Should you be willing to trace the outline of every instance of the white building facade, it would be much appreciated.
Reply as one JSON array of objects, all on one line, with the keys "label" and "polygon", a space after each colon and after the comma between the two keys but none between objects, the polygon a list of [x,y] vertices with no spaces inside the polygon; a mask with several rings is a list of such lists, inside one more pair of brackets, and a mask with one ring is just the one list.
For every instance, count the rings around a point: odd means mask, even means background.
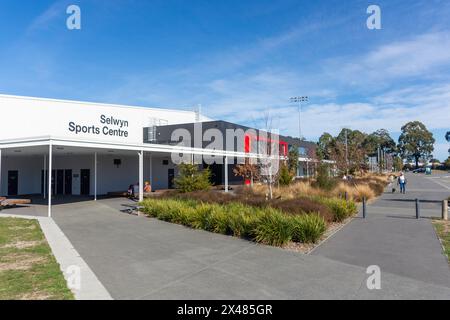
[{"label": "white building facade", "polygon": [[[168,127],[181,127],[185,124],[207,123],[211,126],[214,121],[194,111],[184,111],[168,109],[138,107],[4,95],[0,95],[0,109],[2,113],[0,128],[0,196],[11,197],[28,196],[48,200],[48,215],[51,216],[52,199],[79,196],[92,197],[95,201],[99,195],[119,194],[127,191],[130,185],[139,185],[139,200],[143,200],[143,190],[144,182],[148,181],[153,190],[172,188],[177,171],[176,165],[172,162],[172,155],[189,155],[193,159],[202,156],[210,156],[222,158],[225,162],[221,180],[227,193],[229,180],[228,173],[230,164],[236,159],[260,158],[256,147],[251,150],[208,148],[195,145],[188,147],[181,144],[163,143],[153,143],[149,136],[153,128]],[[286,147],[282,150],[287,151],[287,143],[280,142]]]},{"label": "white building facade", "polygon": [[[143,181],[149,181],[154,189],[165,189],[169,187],[176,169],[170,158],[171,152],[188,151],[174,146],[143,144],[143,128],[160,125],[175,124],[209,120],[193,111],[185,111],[155,108],[149,108],[48,99],[0,95],[0,109],[3,115],[0,127],[0,195],[10,197],[28,195],[47,197],[49,201],[49,215],[51,211],[51,198],[57,196],[77,195],[94,196],[126,191],[131,184],[139,184],[142,198]],[[201,153],[204,151],[189,149],[190,153]]]}]

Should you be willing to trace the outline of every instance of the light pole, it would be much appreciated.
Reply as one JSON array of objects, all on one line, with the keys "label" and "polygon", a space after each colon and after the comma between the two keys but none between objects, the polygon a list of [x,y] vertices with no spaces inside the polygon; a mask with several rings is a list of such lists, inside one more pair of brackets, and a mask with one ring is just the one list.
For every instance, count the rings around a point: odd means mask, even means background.
[{"label": "light pole", "polygon": [[348,165],[348,131],[347,129],[343,129],[345,130],[345,151],[346,167],[346,175],[348,179],[348,171],[349,173],[348,167],[349,163]]},{"label": "light pole", "polygon": [[307,96],[299,96],[295,97],[291,97],[290,100],[291,103],[298,103],[298,127],[299,133],[298,131],[299,137],[299,139],[302,139],[301,124],[301,112],[302,102],[307,102],[309,101],[309,97]]},{"label": "light pole", "polygon": [[349,159],[348,140],[348,134],[350,130],[351,127],[349,126],[343,126],[345,127],[341,127],[341,134],[343,129],[344,133],[344,137],[345,155],[345,173],[347,177],[349,173]]}]

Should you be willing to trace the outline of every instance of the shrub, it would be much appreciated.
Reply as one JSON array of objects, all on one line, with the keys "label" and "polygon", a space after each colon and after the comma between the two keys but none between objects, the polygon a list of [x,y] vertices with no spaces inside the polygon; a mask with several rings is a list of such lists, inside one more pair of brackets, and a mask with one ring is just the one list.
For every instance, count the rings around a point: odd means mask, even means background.
[{"label": "shrub", "polygon": [[293,227],[292,218],[287,217],[272,209],[268,209],[265,215],[260,218],[256,227],[254,231],[255,235],[255,239],[257,242],[275,246],[282,246],[288,243],[292,238],[292,233]]},{"label": "shrub", "polygon": [[360,202],[364,201],[363,200],[363,198],[367,198],[365,199],[368,200],[375,198],[375,192],[367,185],[356,185],[355,188],[355,193],[354,200]]},{"label": "shrub", "polygon": [[316,243],[324,233],[326,229],[326,224],[324,219],[317,213],[316,213],[293,217],[294,227],[293,226],[292,240],[297,242],[310,243]]},{"label": "shrub", "polygon": [[213,231],[212,215],[211,210],[211,206],[207,204],[200,204],[196,209],[197,213],[196,217],[192,222],[192,227],[196,228],[197,229],[202,229],[208,231]]},{"label": "shrub", "polygon": [[354,196],[354,187],[345,182],[339,182],[333,192],[334,196],[336,196],[340,198],[344,198],[346,193],[349,200],[353,200]]},{"label": "shrub", "polygon": [[[274,198],[291,199],[296,198],[302,196],[308,196],[327,195],[323,190],[317,188],[313,188],[310,183],[303,181],[291,183],[291,185],[273,189],[273,194]],[[267,187],[260,185],[255,185],[251,188],[243,188],[238,190],[239,194],[243,193],[249,195],[255,196],[260,196],[264,198],[267,191]]]},{"label": "shrub", "polygon": [[282,165],[280,169],[280,173],[278,179],[280,186],[288,186],[292,183],[293,179],[293,176],[289,170],[288,166],[284,165]]},{"label": "shrub", "polygon": [[321,215],[326,221],[330,222],[334,220],[334,215],[328,206],[321,203],[310,198],[304,197],[299,198],[286,200],[276,200],[270,203],[271,207],[278,209],[286,213],[294,215],[303,215],[306,213],[317,213]]},{"label": "shrub", "polygon": [[357,208],[355,203],[352,200],[346,201],[342,199],[333,198],[317,197],[316,200],[324,204],[329,207],[332,211],[334,215],[334,222],[340,222],[353,215],[357,213]]},{"label": "shrub", "polygon": [[317,173],[317,177],[315,182],[314,185],[315,186],[324,190],[328,191],[332,190],[335,186],[336,185],[336,181],[330,177],[329,170],[330,170],[328,165],[323,163],[318,166]]},{"label": "shrub", "polygon": [[227,205],[228,217],[228,227],[230,234],[239,237],[252,238],[254,233],[253,232],[257,225],[259,217],[261,216],[261,210],[247,206],[241,203],[231,203]]},{"label": "shrub", "polygon": [[183,163],[179,165],[179,176],[174,180],[176,188],[182,193],[190,192],[194,191],[203,190],[208,190],[211,186],[210,177],[211,179],[211,171],[207,168],[199,172],[198,165],[188,164]]},{"label": "shrub", "polygon": [[385,187],[385,183],[375,179],[355,179],[356,181],[354,183],[344,182],[339,183],[333,192],[334,196],[343,197],[346,192],[349,200],[353,200],[358,202],[362,202],[363,197],[366,197],[366,200],[370,200],[383,193]]},{"label": "shrub", "polygon": [[385,185],[379,183],[371,182],[370,181],[369,186],[372,189],[376,196],[381,196],[379,195],[383,194],[385,187]]}]

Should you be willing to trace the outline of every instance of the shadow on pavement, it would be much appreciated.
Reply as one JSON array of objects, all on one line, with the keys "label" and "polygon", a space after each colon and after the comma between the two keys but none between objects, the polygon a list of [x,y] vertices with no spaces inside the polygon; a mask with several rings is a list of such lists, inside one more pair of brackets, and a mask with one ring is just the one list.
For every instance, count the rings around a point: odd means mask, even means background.
[{"label": "shadow on pavement", "polygon": [[[415,197],[414,199],[381,199],[384,201],[403,202],[414,202],[416,201]],[[443,201],[435,200],[423,200],[419,198],[420,203],[440,203]]]}]

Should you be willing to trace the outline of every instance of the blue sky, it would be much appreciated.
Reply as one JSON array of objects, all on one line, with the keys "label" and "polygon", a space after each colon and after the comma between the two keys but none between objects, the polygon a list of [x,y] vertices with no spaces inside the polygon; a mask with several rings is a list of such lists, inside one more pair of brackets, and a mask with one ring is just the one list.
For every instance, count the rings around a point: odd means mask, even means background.
[{"label": "blue sky", "polygon": [[[289,103],[290,96],[308,95],[311,101],[302,108],[302,133],[308,139],[317,139],[324,130],[334,134],[346,126],[368,132],[385,127],[397,138],[401,125],[411,120],[421,120],[432,130],[437,141],[434,155],[440,159],[447,158],[449,146],[443,138],[450,125],[450,0],[402,1],[396,0],[374,1],[226,0],[168,0],[10,1],[0,0],[0,93],[158,107],[190,109],[199,104],[207,116],[263,128],[263,119],[269,116],[282,134],[298,135],[297,107]],[[66,28],[66,7],[71,4],[79,5],[82,13],[82,30],[70,31]],[[381,6],[382,30],[368,30],[366,26],[366,9],[371,3]]]}]

